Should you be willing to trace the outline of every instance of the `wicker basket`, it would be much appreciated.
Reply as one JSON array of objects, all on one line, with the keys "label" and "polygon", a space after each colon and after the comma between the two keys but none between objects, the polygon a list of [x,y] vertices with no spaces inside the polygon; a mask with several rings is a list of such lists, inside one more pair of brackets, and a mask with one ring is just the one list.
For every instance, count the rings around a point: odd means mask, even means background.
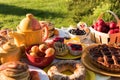
[{"label": "wicker basket", "polygon": [[[110,43],[120,43],[120,32],[118,33],[110,34],[104,33],[97,31],[91,27],[90,28],[91,33],[90,34],[91,40],[97,43],[107,44]],[[113,15],[117,21],[117,26],[119,26],[120,28],[120,21],[118,17],[117,18],[117,14],[116,16],[112,11],[106,11],[105,14],[107,12]],[[101,19],[104,13],[103,13],[97,18],[100,19]]]}]

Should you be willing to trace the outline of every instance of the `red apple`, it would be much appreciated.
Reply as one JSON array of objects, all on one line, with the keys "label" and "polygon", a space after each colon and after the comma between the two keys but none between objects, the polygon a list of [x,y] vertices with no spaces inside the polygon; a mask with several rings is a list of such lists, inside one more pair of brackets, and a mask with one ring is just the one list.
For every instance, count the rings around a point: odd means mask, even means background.
[{"label": "red apple", "polygon": [[109,26],[111,29],[116,28],[117,24],[116,23],[112,21],[112,22],[109,23]]},{"label": "red apple", "polygon": [[94,29],[97,30],[97,26],[94,26]]},{"label": "red apple", "polygon": [[103,19],[99,19],[97,22],[98,26],[103,25],[101,26],[105,26],[105,21],[104,23]]},{"label": "red apple", "polygon": [[102,28],[102,32],[107,33],[109,33],[107,32],[111,29],[107,26],[103,26]]},{"label": "red apple", "polygon": [[94,29],[97,30],[98,24],[96,23],[94,23],[93,26]]},{"label": "red apple", "polygon": [[114,31],[116,33],[120,32],[119,31],[119,28],[115,28]]},{"label": "red apple", "polygon": [[108,32],[108,34],[112,34],[115,33],[114,30],[115,29],[110,29]]},{"label": "red apple", "polygon": [[102,32],[102,26],[99,25],[97,28],[97,31]]},{"label": "red apple", "polygon": [[110,22],[105,22],[106,26],[109,26]]}]

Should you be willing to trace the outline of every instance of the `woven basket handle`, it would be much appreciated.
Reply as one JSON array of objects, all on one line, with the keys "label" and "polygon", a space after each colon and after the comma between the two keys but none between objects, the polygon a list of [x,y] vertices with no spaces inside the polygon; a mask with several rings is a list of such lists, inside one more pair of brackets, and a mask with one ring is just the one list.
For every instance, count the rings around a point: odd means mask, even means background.
[{"label": "woven basket handle", "polygon": [[[106,11],[106,12],[111,13],[115,18],[117,22],[117,25],[120,29],[120,20],[117,15],[113,12],[109,10]],[[99,17],[98,16],[97,21],[98,19],[102,19],[103,16],[105,12],[104,13],[101,13]]]}]

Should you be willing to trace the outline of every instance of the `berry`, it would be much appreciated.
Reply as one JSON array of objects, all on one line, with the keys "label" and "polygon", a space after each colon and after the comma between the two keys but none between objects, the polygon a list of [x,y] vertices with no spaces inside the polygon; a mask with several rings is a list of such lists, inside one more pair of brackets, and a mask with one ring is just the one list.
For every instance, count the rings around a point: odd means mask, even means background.
[{"label": "berry", "polygon": [[72,50],[82,50],[82,46],[79,44],[72,44],[70,45]]},{"label": "berry", "polygon": [[70,33],[74,35],[85,35],[87,33],[83,30],[80,30],[78,27],[77,29],[73,29],[69,30]]}]

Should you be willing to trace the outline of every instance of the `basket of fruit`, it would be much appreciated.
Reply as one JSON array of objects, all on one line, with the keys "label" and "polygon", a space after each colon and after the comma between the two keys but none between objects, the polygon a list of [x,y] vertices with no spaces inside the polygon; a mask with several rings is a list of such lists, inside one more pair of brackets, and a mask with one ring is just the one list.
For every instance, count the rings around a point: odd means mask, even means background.
[{"label": "basket of fruit", "polygon": [[[118,17],[114,12],[110,11],[107,11],[105,12],[100,15],[95,23],[93,23],[92,27],[90,27],[91,34],[90,32],[90,34],[91,40],[97,43],[102,43],[102,44],[106,43],[104,44],[113,43],[120,43],[120,28],[119,30],[120,25],[120,21]],[[102,18],[103,16],[106,12],[112,14],[116,20],[116,22],[112,21],[108,22],[105,22]]]}]

